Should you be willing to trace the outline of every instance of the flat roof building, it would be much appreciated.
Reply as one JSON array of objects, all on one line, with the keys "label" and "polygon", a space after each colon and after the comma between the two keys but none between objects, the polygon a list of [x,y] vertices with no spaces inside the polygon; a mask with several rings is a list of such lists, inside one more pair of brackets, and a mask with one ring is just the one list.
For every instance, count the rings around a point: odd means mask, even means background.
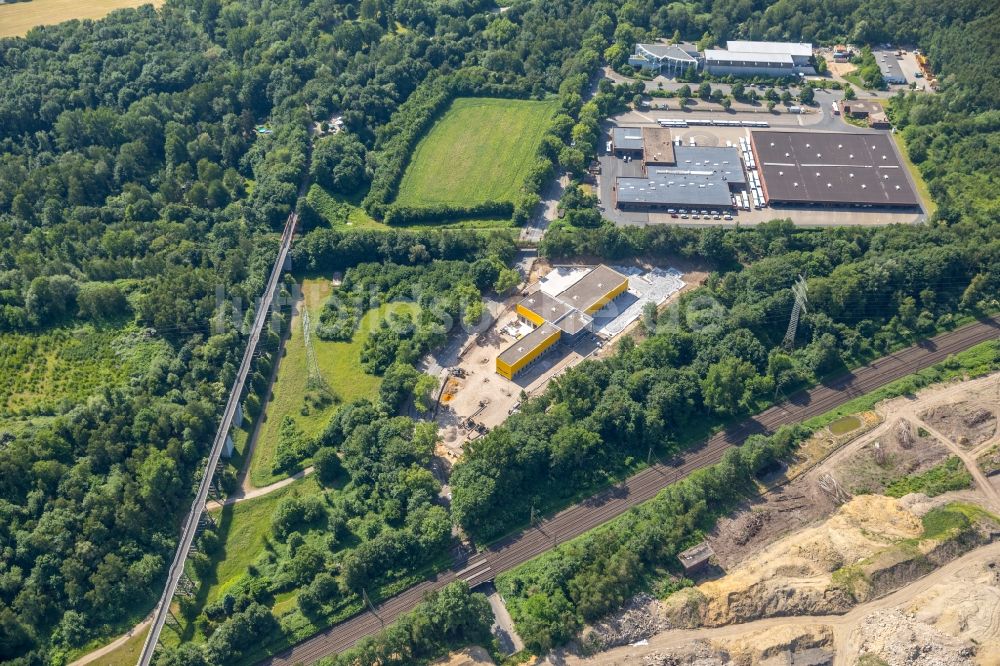
[{"label": "flat roof building", "polygon": [[812,45],[804,43],[745,41],[734,40],[727,42],[727,49],[708,49],[704,51],[705,68],[709,73],[719,75],[752,76],[795,76],[799,74],[815,74],[815,70],[811,65]]},{"label": "flat roof building", "polygon": [[535,326],[539,326],[546,321],[557,322],[568,314],[573,308],[564,302],[541,291],[536,291],[522,299],[516,306],[517,313]]},{"label": "flat roof building", "polygon": [[646,165],[671,165],[675,163],[674,146],[670,129],[659,127],[642,127],[643,149],[643,160]]},{"label": "flat roof building", "polygon": [[611,131],[613,152],[617,155],[621,156],[622,154],[641,155],[644,147],[643,137],[643,133],[640,128],[630,127],[614,127]]},{"label": "flat roof building", "polygon": [[728,40],[726,49],[732,51],[752,52],[764,54],[786,54],[794,58],[796,62],[806,64],[812,56],[813,51],[811,43],[778,42],[766,41]]},{"label": "flat roof building", "polygon": [[887,134],[821,133],[785,131],[752,131],[751,145],[761,176],[763,192],[766,202],[802,205],[833,205],[859,207],[894,207],[917,208],[921,205],[891,139]]},{"label": "flat roof building", "polygon": [[680,169],[689,169],[708,171],[721,175],[722,179],[730,184],[746,184],[746,178],[739,152],[736,147],[720,146],[685,146],[681,145],[675,147],[676,166]]},{"label": "flat roof building", "polygon": [[558,341],[561,333],[559,329],[551,324],[544,322],[542,324],[512,344],[497,357],[496,366],[497,373],[506,378],[511,379],[531,363],[538,358]]},{"label": "flat roof building", "polygon": [[533,330],[513,343],[498,356],[496,362],[496,372],[507,379],[513,378],[563,338],[572,338],[583,331],[592,330],[593,315],[628,289],[628,277],[604,265],[598,265],[584,274],[555,295],[538,290],[527,296],[516,305],[515,311],[522,320],[532,326]]},{"label": "flat roof building", "polygon": [[895,53],[891,51],[874,51],[873,55],[879,67],[884,81],[888,84],[903,84],[907,83],[906,79]]},{"label": "flat roof building", "polygon": [[701,570],[705,568],[709,565],[711,558],[715,555],[714,551],[708,543],[704,541],[678,554],[678,558],[683,566],[685,573],[693,573]]},{"label": "flat roof building", "polygon": [[711,147],[678,145],[673,148],[675,161],[673,165],[647,165],[645,177],[617,177],[614,191],[615,205],[622,210],[665,210],[686,208],[707,209],[734,209],[730,190],[746,185],[746,177],[738,149],[734,147]]},{"label": "flat roof building", "polygon": [[885,112],[880,111],[869,114],[868,123],[871,128],[875,129],[886,130],[891,129],[891,125]]},{"label": "flat roof building", "polygon": [[597,266],[578,281],[557,296],[558,299],[570,305],[574,308],[588,315],[592,314],[603,307],[609,301],[626,290],[628,286],[628,277],[602,264]]},{"label": "flat roof building", "polygon": [[853,100],[842,102],[844,114],[854,118],[862,119],[867,118],[870,114],[883,111],[882,106],[870,101],[857,101]]},{"label": "flat roof building", "polygon": [[653,178],[640,178],[618,177],[616,184],[616,206],[622,210],[668,210],[672,208],[724,208],[728,210],[734,208],[729,187],[719,179],[710,175],[688,174],[672,174]]}]

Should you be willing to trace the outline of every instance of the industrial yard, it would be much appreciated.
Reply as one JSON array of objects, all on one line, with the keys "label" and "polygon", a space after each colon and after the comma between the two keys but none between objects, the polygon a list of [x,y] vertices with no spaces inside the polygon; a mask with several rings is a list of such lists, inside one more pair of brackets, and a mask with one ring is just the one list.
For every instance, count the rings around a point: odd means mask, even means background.
[{"label": "industrial yard", "polygon": [[[503,422],[519,405],[524,398],[541,392],[555,376],[588,358],[595,357],[608,345],[637,324],[647,303],[662,307],[697,279],[696,275],[686,276],[674,268],[626,266],[573,266],[555,266],[510,301],[490,328],[469,341],[453,365],[443,368],[444,380],[437,419],[442,428],[441,455],[450,460],[458,459],[465,443],[476,439]],[[579,310],[571,304],[583,302]]]},{"label": "industrial yard", "polygon": [[[629,125],[614,124],[610,129],[607,153],[599,158],[601,169],[597,184],[605,214],[618,224],[678,224],[682,225],[755,224],[786,216],[804,225],[875,225],[920,222],[926,215],[926,205],[917,194],[910,172],[891,138],[885,132],[816,130],[783,124],[773,128],[769,121],[671,117],[655,118],[653,122],[631,124],[638,114],[630,114]],[[669,150],[659,149],[650,160],[645,157],[651,146],[670,146]]]}]

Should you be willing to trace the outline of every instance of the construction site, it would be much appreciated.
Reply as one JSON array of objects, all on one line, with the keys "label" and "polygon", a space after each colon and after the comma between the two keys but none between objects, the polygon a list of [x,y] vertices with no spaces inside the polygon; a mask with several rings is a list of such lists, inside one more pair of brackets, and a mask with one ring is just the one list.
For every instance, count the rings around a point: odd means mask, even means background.
[{"label": "construction site", "polygon": [[624,333],[637,325],[644,309],[650,302],[659,309],[691,283],[681,272],[673,268],[623,266],[556,266],[507,301],[490,327],[468,341],[453,364],[443,369],[444,376],[437,415],[442,434],[442,444],[438,453],[452,462],[461,455],[465,443],[481,437],[517,410],[523,400],[542,391],[551,379],[585,359],[598,356]]}]

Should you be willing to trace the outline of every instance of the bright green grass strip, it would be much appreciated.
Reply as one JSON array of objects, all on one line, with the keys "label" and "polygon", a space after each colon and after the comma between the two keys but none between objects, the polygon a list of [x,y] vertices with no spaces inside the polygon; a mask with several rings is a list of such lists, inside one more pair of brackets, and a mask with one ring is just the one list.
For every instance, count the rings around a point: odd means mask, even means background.
[{"label": "bright green grass strip", "polygon": [[[337,404],[329,404],[322,408],[311,407],[303,414],[308,392],[308,362],[302,327],[301,317],[297,315],[292,319],[290,336],[286,342],[284,355],[280,360],[277,377],[272,389],[273,400],[267,404],[266,414],[251,462],[250,481],[256,487],[262,487],[286,477],[285,473],[275,474],[272,470],[277,450],[280,425],[285,416],[291,416],[299,430],[309,438],[320,434],[337,408]],[[359,327],[351,341],[323,341],[313,334],[312,339],[318,365],[325,380],[342,403],[361,398],[373,398],[377,395],[382,378],[364,372],[360,366],[360,353],[369,331],[383,318],[390,307],[398,308],[403,304],[385,304],[377,311],[369,311],[362,319]],[[305,279],[302,283],[303,296],[310,312],[314,330],[323,305],[331,293],[329,280]]]},{"label": "bright green grass strip", "polygon": [[806,421],[804,425],[814,429],[821,428],[846,415],[854,414],[871,409],[877,403],[890,398],[912,394],[926,386],[958,377],[968,376],[973,378],[984,375],[1000,368],[1000,342],[992,340],[974,346],[935,365],[890,383],[872,392],[852,400],[829,412]]},{"label": "bright green grass strip", "polygon": [[277,507],[284,498],[297,494],[300,498],[319,494],[321,490],[315,478],[310,476],[258,498],[226,506],[211,513],[217,524],[221,548],[217,556],[213,579],[205,594],[205,603],[212,603],[230,586],[237,581],[269,546],[271,535],[271,521]]},{"label": "bright green grass strip", "polygon": [[115,649],[103,655],[98,659],[92,663],[96,665],[105,666],[135,666],[149,630],[148,627],[143,630],[134,634],[124,643]]},{"label": "bright green grass strip", "polygon": [[468,206],[490,201],[512,201],[521,187],[536,156],[542,138],[558,106],[556,101],[541,101],[483,98],[458,98],[419,143],[403,176],[395,203],[415,207],[438,205]]},{"label": "bright green grass strip", "polygon": [[920,492],[930,497],[936,496],[948,491],[967,489],[971,484],[972,478],[961,459],[956,456],[952,456],[922,473],[905,476],[895,481],[887,487],[885,492],[887,496],[899,498],[910,493]]}]

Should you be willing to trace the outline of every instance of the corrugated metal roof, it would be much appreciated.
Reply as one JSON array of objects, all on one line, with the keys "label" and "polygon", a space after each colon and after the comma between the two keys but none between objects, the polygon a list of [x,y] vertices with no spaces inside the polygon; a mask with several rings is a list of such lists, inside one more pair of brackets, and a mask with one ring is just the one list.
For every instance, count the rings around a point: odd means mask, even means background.
[{"label": "corrugated metal roof", "polygon": [[804,57],[810,57],[812,54],[812,43],[806,43],[778,42],[763,41],[727,40],[727,50],[739,52],[752,52],[762,54],[787,54],[791,56]]},{"label": "corrugated metal roof", "polygon": [[705,59],[707,64],[731,62],[763,64],[778,64],[793,65],[794,63],[792,56],[786,53],[770,53],[751,51],[740,51],[713,49],[709,49],[705,51]]},{"label": "corrugated metal roof", "polygon": [[686,169],[716,172],[722,175],[727,182],[740,184],[745,183],[746,179],[738,149],[734,147],[690,146],[679,145],[674,148],[675,163],[678,169]]},{"label": "corrugated metal roof", "polygon": [[691,206],[733,207],[729,187],[718,175],[676,174],[668,174],[651,179],[644,178],[618,177],[616,183],[619,203]]}]

